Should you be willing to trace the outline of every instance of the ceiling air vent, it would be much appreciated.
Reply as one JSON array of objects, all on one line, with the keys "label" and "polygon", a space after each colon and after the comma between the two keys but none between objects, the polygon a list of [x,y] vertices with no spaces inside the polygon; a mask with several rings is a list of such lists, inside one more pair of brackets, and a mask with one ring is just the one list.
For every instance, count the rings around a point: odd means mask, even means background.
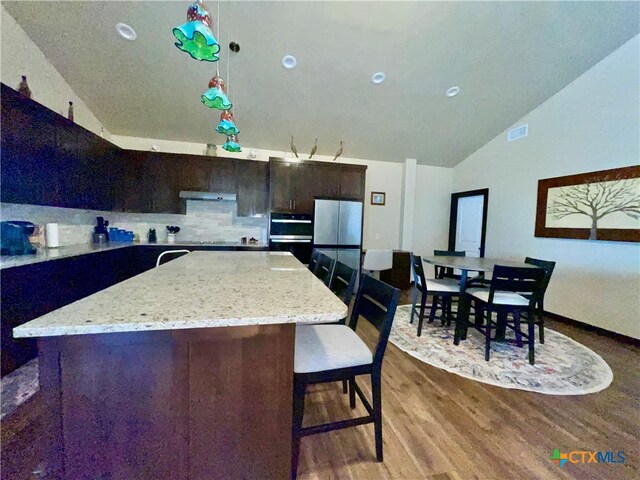
[{"label": "ceiling air vent", "polygon": [[518,127],[512,129],[508,132],[507,137],[507,141],[510,142],[514,141],[527,136],[528,134],[528,124],[525,124]]}]

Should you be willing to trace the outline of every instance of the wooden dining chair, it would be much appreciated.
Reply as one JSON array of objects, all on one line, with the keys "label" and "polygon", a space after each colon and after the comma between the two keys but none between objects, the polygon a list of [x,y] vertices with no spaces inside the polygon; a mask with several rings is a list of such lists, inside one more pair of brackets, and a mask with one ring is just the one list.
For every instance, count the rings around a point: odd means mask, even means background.
[{"label": "wooden dining chair", "polygon": [[313,273],[315,269],[318,259],[319,258],[321,254],[318,249],[314,248],[312,252],[308,266],[308,269]]},{"label": "wooden dining chair", "polygon": [[[460,288],[456,279],[426,279],[421,256],[411,254],[411,260],[414,279],[413,299],[411,311],[410,324],[413,324],[414,317],[417,312],[419,320],[418,327],[417,336],[421,336],[422,329],[425,312],[427,305],[427,296],[432,294],[432,301],[430,310],[428,323],[432,323],[435,319],[438,305],[441,304],[441,314],[440,318],[443,325],[451,326],[451,298],[459,298]],[[418,296],[419,292],[421,296],[419,308],[418,305]]]},{"label": "wooden dining chair", "polygon": [[336,261],[333,270],[333,274],[329,283],[329,289],[348,306],[351,304],[354,289],[357,277],[357,271],[341,262]]},{"label": "wooden dining chair", "polygon": [[336,260],[324,254],[320,254],[313,272],[314,275],[328,286],[332,275]]},{"label": "wooden dining chair", "polygon": [[[456,278],[454,275],[454,270],[450,267],[446,267],[442,266],[434,265],[435,279],[452,278]],[[444,250],[439,250],[435,249],[433,255],[436,256],[445,256],[466,257],[466,251]]]},{"label": "wooden dining chair", "polygon": [[[155,267],[159,267],[163,262],[162,261],[163,257],[176,255],[181,256],[190,253],[190,250],[184,249],[178,249],[176,250],[169,250],[162,252],[157,258]],[[163,263],[165,263],[169,260],[165,260],[165,262]]]},{"label": "wooden dining chair", "polygon": [[[304,329],[296,329],[294,365],[294,390],[293,409],[291,477],[295,479],[297,475],[300,443],[302,437],[370,423],[374,423],[376,459],[383,462],[381,370],[386,348],[400,294],[400,290],[390,286],[368,275],[364,275],[357,294],[349,325],[312,325]],[[349,380],[350,407],[355,410],[357,394],[369,415],[302,428],[306,386],[310,384],[333,382],[341,380]],[[355,332],[360,317],[366,319],[378,330],[379,334],[373,353]],[[369,402],[356,382],[356,376],[371,375],[372,403]]]},{"label": "wooden dining chair", "polygon": [[537,259],[529,257],[525,257],[525,263],[538,266],[544,270],[544,275],[541,287],[541,294],[536,305],[536,317],[535,322],[538,326],[540,343],[544,345],[544,299],[548,285],[549,285],[552,274],[555,268],[556,262]]},{"label": "wooden dining chair", "polygon": [[[542,268],[514,267],[495,265],[489,290],[474,288],[467,290],[465,294],[476,310],[477,314],[482,316],[484,322],[475,322],[475,328],[485,335],[485,360],[490,361],[491,334],[494,330],[498,336],[504,337],[504,330],[508,327],[515,331],[517,345],[522,348],[522,337],[527,338],[529,350],[529,364],[535,364],[534,342],[535,338],[536,308],[542,289],[542,284],[544,273]],[[528,328],[528,333],[522,332],[520,320],[522,313],[526,313]],[[513,316],[513,326],[508,323],[508,315]],[[497,316],[497,323],[492,319],[495,312]]]}]

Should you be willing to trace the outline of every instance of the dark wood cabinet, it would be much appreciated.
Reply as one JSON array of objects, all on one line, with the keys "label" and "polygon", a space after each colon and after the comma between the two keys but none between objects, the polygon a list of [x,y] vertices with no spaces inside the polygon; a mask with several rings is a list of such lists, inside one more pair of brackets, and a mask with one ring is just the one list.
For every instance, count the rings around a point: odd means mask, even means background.
[{"label": "dark wood cabinet", "polygon": [[211,180],[207,191],[221,193],[236,193],[236,160],[227,158],[215,158],[211,160],[212,166]]},{"label": "dark wood cabinet", "polygon": [[314,197],[326,197],[335,198],[340,196],[340,185],[341,179],[339,166],[329,163],[322,163],[318,162],[311,166],[313,174],[312,191]]},{"label": "dark wood cabinet", "polygon": [[146,160],[143,175],[143,194],[147,202],[147,208],[143,211],[154,213],[181,213],[182,209],[182,202],[179,197],[180,187],[180,176],[175,164],[173,155],[155,152],[148,152]]},{"label": "dark wood cabinet", "polygon": [[145,213],[184,213],[185,202],[178,196],[182,190],[236,193],[238,216],[266,215],[270,211],[284,213],[313,213],[315,197],[364,200],[366,167],[325,162],[271,159],[269,163],[218,157],[124,150],[2,84],[1,177],[2,184],[1,197],[2,202],[44,205],[60,207]]},{"label": "dark wood cabinet", "polygon": [[271,212],[277,212],[284,213],[293,212],[293,202],[292,198],[294,194],[294,181],[296,165],[292,162],[288,162],[270,159],[270,206]]},{"label": "dark wood cabinet", "polygon": [[131,247],[95,253],[0,270],[2,287],[0,291],[1,325],[1,376],[9,373],[37,356],[36,339],[13,338],[12,328],[129,278],[142,272],[140,263],[136,261],[136,247]]},{"label": "dark wood cabinet", "polygon": [[313,214],[315,198],[338,198],[364,201],[366,166],[337,164],[327,162],[299,161],[294,162],[281,159],[271,158],[270,163],[270,185],[271,211],[281,213],[304,213]]},{"label": "dark wood cabinet", "polygon": [[239,217],[266,216],[269,212],[269,163],[262,161],[240,160],[236,162],[236,182],[237,204],[237,214]]},{"label": "dark wood cabinet", "polygon": [[360,200],[364,199],[365,191],[365,186],[366,166],[344,164],[340,166],[340,178],[339,197],[343,199],[351,199]]},{"label": "dark wood cabinet", "polygon": [[281,213],[313,213],[313,204],[315,183],[314,170],[311,164],[307,162],[293,162],[277,159],[270,159],[270,183],[271,211]]}]

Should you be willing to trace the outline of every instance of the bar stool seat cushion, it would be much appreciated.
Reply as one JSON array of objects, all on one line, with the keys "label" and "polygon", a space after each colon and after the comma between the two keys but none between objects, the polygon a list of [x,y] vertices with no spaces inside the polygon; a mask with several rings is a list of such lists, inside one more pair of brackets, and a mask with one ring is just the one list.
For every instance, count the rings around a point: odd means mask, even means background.
[{"label": "bar stool seat cushion", "polygon": [[[494,294],[493,303],[501,305],[525,306],[529,305],[529,300],[521,295],[510,292],[502,292],[496,291]],[[466,290],[471,296],[488,303],[490,292],[489,290],[475,289]]]},{"label": "bar stool seat cushion", "polygon": [[373,360],[372,353],[366,345],[352,329],[345,325],[324,324],[326,325],[296,325],[294,368],[294,373],[309,373],[371,364]]},{"label": "bar stool seat cushion", "polygon": [[436,293],[440,292],[451,293],[459,293],[460,287],[456,279],[426,279],[426,285],[428,293]]}]

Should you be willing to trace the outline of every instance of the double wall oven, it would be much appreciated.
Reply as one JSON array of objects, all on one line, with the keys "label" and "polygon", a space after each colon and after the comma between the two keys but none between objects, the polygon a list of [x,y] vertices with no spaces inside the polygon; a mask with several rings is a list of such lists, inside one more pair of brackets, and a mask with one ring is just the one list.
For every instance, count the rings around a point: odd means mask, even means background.
[{"label": "double wall oven", "polygon": [[270,251],[283,251],[290,252],[304,264],[308,264],[311,256],[313,236],[314,231],[313,226],[313,216],[308,214],[271,213],[271,217],[269,241],[269,247]]}]

